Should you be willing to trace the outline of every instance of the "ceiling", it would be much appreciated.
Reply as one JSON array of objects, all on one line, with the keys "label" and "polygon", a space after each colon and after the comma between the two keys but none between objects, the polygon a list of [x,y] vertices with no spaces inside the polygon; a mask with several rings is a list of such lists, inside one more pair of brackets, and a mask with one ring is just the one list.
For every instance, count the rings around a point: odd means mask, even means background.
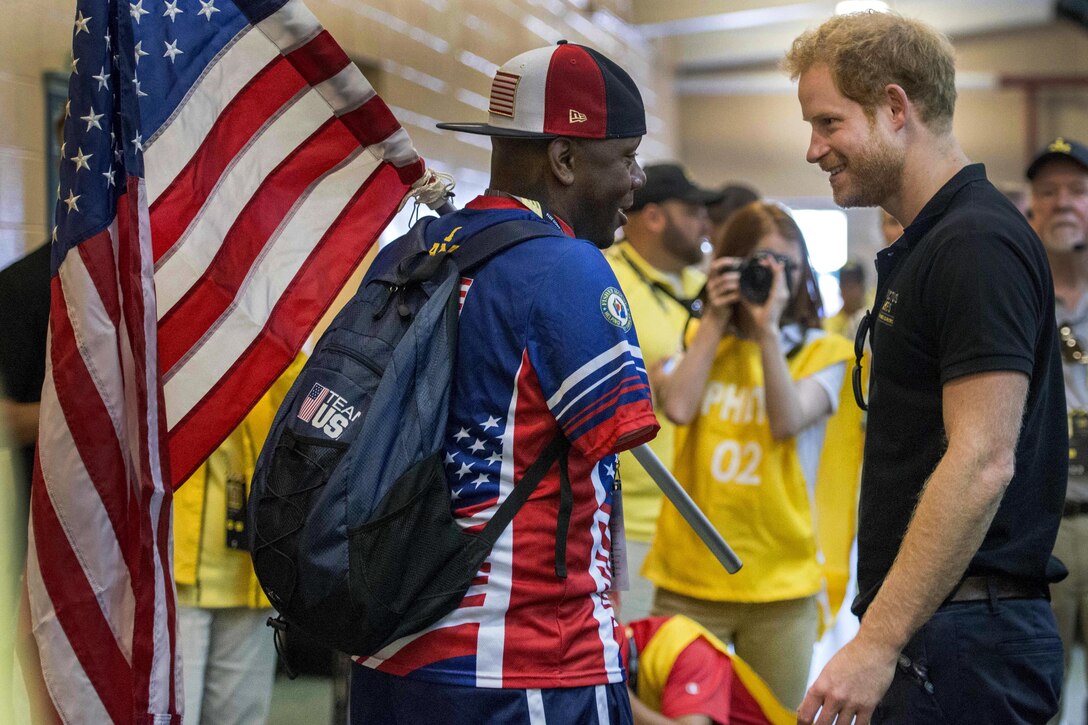
[{"label": "ceiling", "polygon": [[[833,15],[836,0],[804,2],[785,0],[630,0],[634,20],[644,37],[662,39],[674,61],[681,92],[698,92],[691,89],[724,75],[735,75],[737,71],[767,70],[785,54],[795,36]],[[1054,0],[887,0],[892,9],[906,16],[922,19],[953,38],[1046,24],[1054,19]]]}]

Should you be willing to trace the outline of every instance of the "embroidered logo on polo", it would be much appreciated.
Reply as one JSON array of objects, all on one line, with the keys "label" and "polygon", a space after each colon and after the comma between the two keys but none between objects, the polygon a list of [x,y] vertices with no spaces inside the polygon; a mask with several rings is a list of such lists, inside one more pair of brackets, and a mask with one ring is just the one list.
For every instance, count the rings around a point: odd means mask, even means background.
[{"label": "embroidered logo on polo", "polygon": [[602,313],[608,322],[626,331],[630,330],[632,325],[629,307],[622,293],[616,287],[610,287],[605,289],[600,298],[600,305]]},{"label": "embroidered logo on polo", "polygon": [[898,293],[893,290],[888,290],[886,294],[880,310],[878,316],[879,321],[889,326],[894,326],[894,308],[898,300]]},{"label": "embroidered logo on polo", "polygon": [[489,112],[495,114],[511,118],[515,116],[515,108],[516,92],[521,76],[499,70],[496,74],[492,84],[489,107]]},{"label": "embroidered logo on polo", "polygon": [[587,120],[587,116],[583,113],[574,109],[569,109],[569,123],[573,124],[580,123],[585,123]]}]

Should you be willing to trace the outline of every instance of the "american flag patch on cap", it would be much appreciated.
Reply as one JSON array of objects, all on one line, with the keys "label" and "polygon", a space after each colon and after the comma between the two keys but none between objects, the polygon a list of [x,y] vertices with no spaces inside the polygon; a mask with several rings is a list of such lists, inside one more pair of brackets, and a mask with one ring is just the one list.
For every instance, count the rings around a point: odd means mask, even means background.
[{"label": "american flag patch on cap", "polygon": [[496,74],[492,84],[489,108],[489,112],[507,117],[514,118],[514,112],[516,92],[521,76],[499,70]]}]

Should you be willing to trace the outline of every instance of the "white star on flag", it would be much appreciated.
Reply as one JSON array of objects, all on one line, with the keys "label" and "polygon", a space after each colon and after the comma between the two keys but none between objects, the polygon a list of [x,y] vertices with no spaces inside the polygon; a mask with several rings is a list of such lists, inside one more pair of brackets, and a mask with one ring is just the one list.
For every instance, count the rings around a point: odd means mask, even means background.
[{"label": "white star on flag", "polygon": [[109,76],[106,72],[106,70],[103,66],[98,75],[91,76],[93,79],[99,81],[99,85],[97,90],[108,89],[108,80]]},{"label": "white star on flag", "polygon": [[472,472],[471,467],[466,463],[462,463],[460,468],[457,472],[458,477],[461,478],[465,475]]},{"label": "white star on flag", "polygon": [[166,49],[162,57],[169,57],[171,63],[175,62],[176,55],[183,54],[183,51],[177,47],[178,40],[176,40],[172,43],[164,41]]},{"label": "white star on flag", "polygon": [[77,202],[81,195],[74,195],[74,191],[70,190],[68,198],[65,199],[64,202],[68,207],[69,211],[74,211],[79,212]]},{"label": "white star on flag", "polygon": [[606,474],[610,477],[614,477],[615,473],[614,466],[610,463],[605,464],[605,470]]},{"label": "white star on flag", "polygon": [[471,452],[477,452],[484,449],[485,445],[481,439],[476,439],[470,447]]},{"label": "white star on flag", "polygon": [[87,122],[87,126],[86,131],[90,131],[93,127],[102,130],[99,120],[103,117],[104,114],[96,114],[92,106],[87,116],[80,117],[80,120],[83,120]]},{"label": "white star on flag", "polygon": [[141,90],[139,78],[135,76],[132,79],[137,97],[144,97],[148,95]]},{"label": "white star on flag", "polygon": [[142,50],[142,40],[136,43],[134,50],[135,63],[138,67],[140,58],[149,55],[147,52]]},{"label": "white star on flag", "polygon": [[472,482],[477,489],[481,484],[489,483],[489,479],[487,475],[482,473]]},{"label": "white star on flag", "polygon": [[448,452],[447,451],[444,461],[446,465],[454,465],[456,462],[454,455]]},{"label": "white star on flag", "polygon": [[81,32],[89,32],[87,25],[92,18],[83,16],[82,11],[79,10],[77,19],[75,21],[75,35],[77,35]]},{"label": "white star on flag", "polygon": [[141,16],[149,14],[149,11],[142,8],[143,0],[138,0],[140,1],[134,4],[130,3],[130,14],[138,26],[140,22]]},{"label": "white star on flag", "polygon": [[171,22],[175,22],[175,15],[185,12],[176,6],[179,0],[173,0],[173,2],[166,2],[166,9],[162,15],[166,16],[170,18]]},{"label": "white star on flag", "polygon": [[89,170],[89,165],[86,161],[95,154],[84,154],[81,148],[77,149],[77,154],[70,159],[76,164],[76,169],[77,173],[81,169],[85,168]]},{"label": "white star on flag", "polygon": [[115,170],[112,168],[106,172],[102,172],[105,177],[106,175],[108,182],[108,186],[113,187],[115,186]]},{"label": "white star on flag", "polygon": [[142,133],[137,133],[135,137],[132,141],[135,151],[143,152],[144,150],[142,143]]},{"label": "white star on flag", "polygon": [[455,440],[459,441],[465,438],[469,437],[469,434],[465,428],[461,428],[455,436]]},{"label": "white star on flag", "polygon": [[78,57],[73,57],[71,64],[72,75],[78,75],[77,65],[80,60]]},{"label": "white star on flag", "polygon": [[200,0],[201,5],[201,9],[198,13],[198,15],[206,15],[207,20],[210,22],[212,13],[220,12],[220,9],[214,7],[215,0],[208,0],[206,3],[205,0]]},{"label": "white star on flag", "polygon": [[483,425],[483,430],[485,431],[493,427],[498,428],[499,426],[499,420],[493,416],[489,416],[487,420]]}]

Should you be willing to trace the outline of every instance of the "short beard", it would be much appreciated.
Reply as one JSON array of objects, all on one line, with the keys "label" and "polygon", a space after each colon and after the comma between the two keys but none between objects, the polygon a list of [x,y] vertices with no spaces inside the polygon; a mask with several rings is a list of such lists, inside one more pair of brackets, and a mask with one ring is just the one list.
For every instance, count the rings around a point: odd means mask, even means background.
[{"label": "short beard", "polygon": [[690,243],[681,230],[666,213],[666,225],[663,231],[662,243],[665,249],[673,256],[681,260],[688,266],[698,264],[703,261],[703,254],[701,246],[701,240],[697,240],[694,244]]},{"label": "short beard", "polygon": [[835,203],[844,208],[881,206],[885,201],[898,193],[901,187],[905,158],[874,133],[870,136],[870,141],[862,152],[847,159],[847,173],[851,175],[852,184],[838,192],[833,192]]}]

